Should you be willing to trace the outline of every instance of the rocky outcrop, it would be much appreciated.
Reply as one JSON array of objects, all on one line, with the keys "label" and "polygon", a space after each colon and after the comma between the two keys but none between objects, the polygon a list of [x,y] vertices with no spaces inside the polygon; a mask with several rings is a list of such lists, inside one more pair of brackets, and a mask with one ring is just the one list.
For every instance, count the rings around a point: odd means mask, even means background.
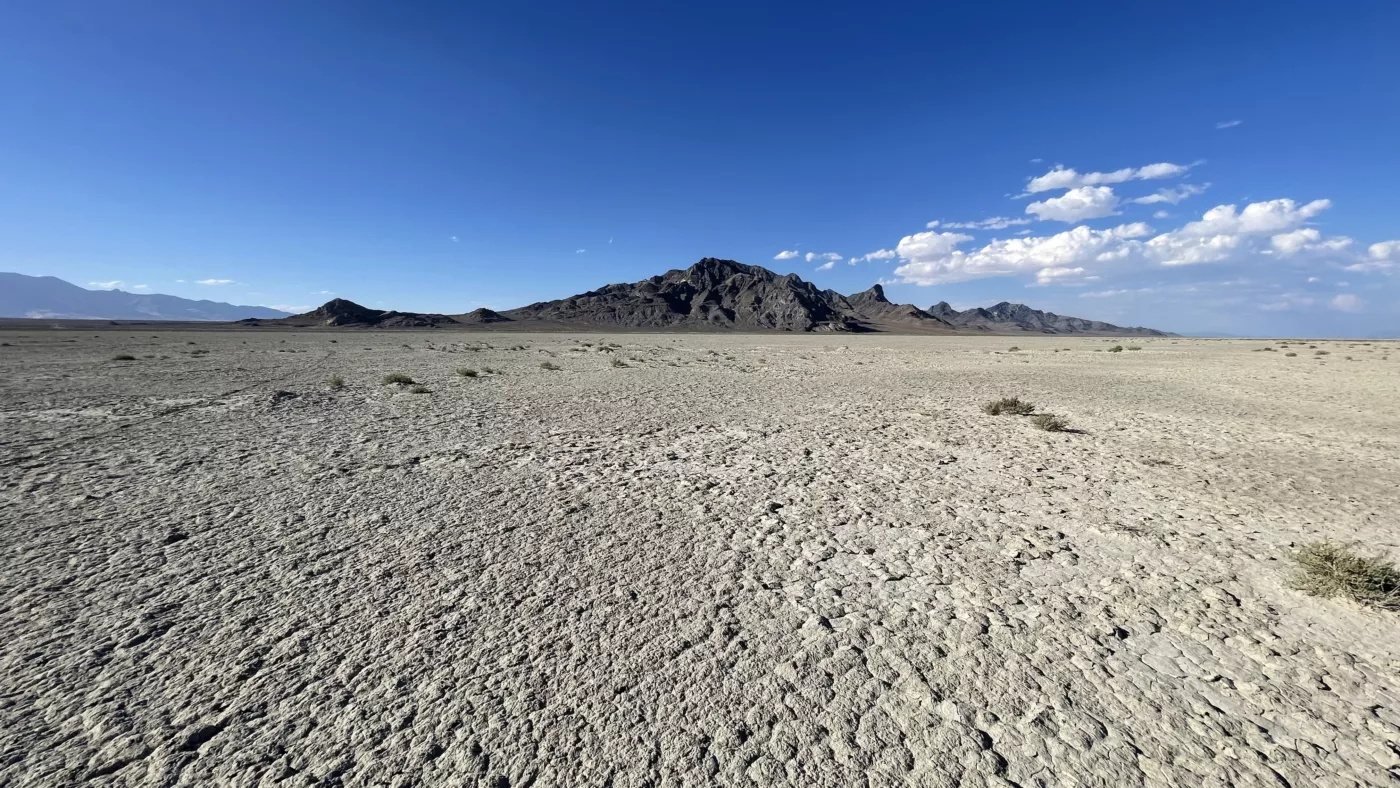
[{"label": "rocky outcrop", "polygon": [[1092,334],[1138,336],[1175,336],[1170,333],[1144,327],[1123,327],[1100,321],[1059,315],[1008,302],[1001,302],[989,308],[974,308],[962,311],[955,310],[946,302],[940,302],[929,308],[928,313],[961,329],[981,330],[1004,333],[1021,332],[1032,332],[1050,334]]},{"label": "rocky outcrop", "polygon": [[349,300],[336,298],[312,311],[279,320],[260,322],[297,326],[373,327],[378,328],[413,328],[455,325],[457,321],[445,315],[378,310],[365,307]]}]

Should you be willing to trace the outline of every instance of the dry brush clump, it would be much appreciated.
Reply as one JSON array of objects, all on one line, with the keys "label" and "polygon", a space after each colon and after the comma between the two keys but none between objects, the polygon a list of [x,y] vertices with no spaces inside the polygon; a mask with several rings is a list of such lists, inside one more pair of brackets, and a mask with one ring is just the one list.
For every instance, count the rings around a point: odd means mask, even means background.
[{"label": "dry brush clump", "polygon": [[1324,598],[1344,597],[1364,605],[1390,611],[1400,611],[1400,570],[1381,556],[1362,556],[1344,545],[1324,540],[1303,545],[1293,556],[1298,568],[1292,580],[1293,587],[1308,594]]},{"label": "dry brush clump", "polygon": [[1032,420],[1032,424],[1038,429],[1051,432],[1063,432],[1069,430],[1069,424],[1061,417],[1046,413],[1035,416]]},{"label": "dry brush clump", "polygon": [[345,388],[346,384],[344,380],[341,376],[337,375],[328,379],[327,382],[328,387],[333,390],[340,390]]},{"label": "dry brush clump", "polygon": [[136,357],[132,355],[128,354],[119,354],[114,356],[113,357],[112,361],[135,361]]},{"label": "dry brush clump", "polygon": [[561,369],[558,365],[548,361],[540,363],[539,367],[544,370],[553,371],[557,371]]},{"label": "dry brush clump", "polygon": [[403,373],[392,373],[385,375],[382,379],[383,385],[413,385],[415,382],[411,377]]},{"label": "dry brush clump", "polygon": [[1031,415],[1036,408],[1032,403],[1021,400],[1015,397],[1007,397],[985,403],[982,407],[984,413],[995,416],[1004,415]]},{"label": "dry brush clump", "polygon": [[1122,345],[1115,345],[1115,346],[1108,348],[1106,352],[1114,353],[1118,353],[1123,351],[1124,349]]},{"label": "dry brush clump", "polygon": [[461,367],[456,370],[456,374],[461,377],[468,378],[476,378],[479,374],[477,370],[471,368]]}]

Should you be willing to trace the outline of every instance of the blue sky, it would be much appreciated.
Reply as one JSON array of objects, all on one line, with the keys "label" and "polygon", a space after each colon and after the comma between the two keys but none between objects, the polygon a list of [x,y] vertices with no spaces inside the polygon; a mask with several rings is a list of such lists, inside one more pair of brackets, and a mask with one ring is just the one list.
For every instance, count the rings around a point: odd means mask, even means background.
[{"label": "blue sky", "polygon": [[1068,314],[1191,332],[1352,335],[1400,331],[1400,231],[1400,46],[1400,3],[1297,3],[1049,4],[664,3],[72,2],[48,0],[0,6],[0,269],[243,303],[304,307],[337,295],[380,307],[448,312],[508,307],[656,274],[711,255],[764,265],[848,293],[882,281],[892,299],[924,306],[943,299],[961,307],[1011,300]]}]

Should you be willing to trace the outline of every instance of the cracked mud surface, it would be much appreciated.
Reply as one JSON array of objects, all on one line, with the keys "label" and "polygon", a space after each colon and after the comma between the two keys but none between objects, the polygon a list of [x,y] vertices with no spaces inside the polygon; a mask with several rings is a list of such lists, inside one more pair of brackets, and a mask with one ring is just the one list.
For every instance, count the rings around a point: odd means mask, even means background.
[{"label": "cracked mud surface", "polygon": [[[1108,354],[1103,339],[137,331],[0,331],[0,620],[0,783],[8,785],[890,786],[1395,785],[1400,778],[1400,617],[1304,596],[1287,587],[1289,546],[1318,538],[1356,540],[1400,558],[1400,418],[1395,409],[1400,358],[1387,343],[1317,343],[1330,357],[1248,352],[1266,343],[1137,339],[1141,352]],[[1015,394],[1068,419],[1081,434],[1040,433],[1024,418],[982,415],[981,402]],[[429,393],[379,383],[388,372],[412,375]]]}]

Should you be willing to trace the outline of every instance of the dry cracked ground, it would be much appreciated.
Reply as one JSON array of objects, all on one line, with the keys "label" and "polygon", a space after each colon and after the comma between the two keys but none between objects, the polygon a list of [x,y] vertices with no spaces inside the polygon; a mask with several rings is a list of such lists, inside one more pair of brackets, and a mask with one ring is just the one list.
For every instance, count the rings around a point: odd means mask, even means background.
[{"label": "dry cracked ground", "polygon": [[[0,784],[146,786],[1060,786],[1395,785],[1400,778],[1400,616],[1304,595],[1289,586],[1291,547],[1327,537],[1400,557],[1400,348],[1384,343],[1304,342],[1265,353],[1260,341],[1132,340],[1117,354],[1104,339],[182,331],[141,328],[0,332]],[[983,415],[982,402],[1013,394],[1066,418],[1078,432],[1039,432],[1026,417]],[[397,371],[424,388],[380,383]]]}]

